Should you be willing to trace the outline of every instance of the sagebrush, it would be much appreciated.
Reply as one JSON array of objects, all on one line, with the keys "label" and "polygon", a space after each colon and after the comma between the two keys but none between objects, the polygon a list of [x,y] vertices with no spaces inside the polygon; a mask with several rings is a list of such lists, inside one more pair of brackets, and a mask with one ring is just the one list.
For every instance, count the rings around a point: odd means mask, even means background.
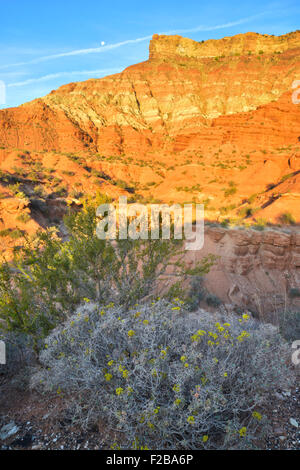
[{"label": "sagebrush", "polygon": [[87,303],[63,325],[53,331],[46,341],[40,356],[41,369],[34,375],[32,385],[46,392],[61,396],[71,409],[74,421],[84,428],[101,421],[110,436],[115,436],[111,445],[115,448],[189,449],[213,448],[222,449],[255,447],[267,426],[264,409],[270,393],[277,389],[288,387],[292,380],[292,374],[287,365],[289,351],[274,327],[261,325],[246,314],[239,317],[232,316],[230,320],[216,319],[203,311],[196,315],[187,312],[181,300],[175,298],[173,302],[161,300],[143,305],[136,305],[129,309],[111,304],[102,305]]}]

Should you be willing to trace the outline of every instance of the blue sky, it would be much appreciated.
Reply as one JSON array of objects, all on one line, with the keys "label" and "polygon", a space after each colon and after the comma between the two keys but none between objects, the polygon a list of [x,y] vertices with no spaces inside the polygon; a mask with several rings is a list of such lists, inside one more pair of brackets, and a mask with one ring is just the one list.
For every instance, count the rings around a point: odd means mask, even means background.
[{"label": "blue sky", "polygon": [[256,0],[240,0],[204,2],[197,0],[152,0],[148,2],[141,1],[61,0],[26,0],[0,0],[2,23],[0,33],[0,80],[5,83],[6,95],[6,104],[0,104],[1,108],[15,106],[41,96],[66,83],[100,77],[121,71],[128,66],[148,59],[149,40],[154,33],[178,34],[197,40],[216,39],[250,31],[261,33],[280,35],[300,28],[300,0],[282,0],[267,2]]}]

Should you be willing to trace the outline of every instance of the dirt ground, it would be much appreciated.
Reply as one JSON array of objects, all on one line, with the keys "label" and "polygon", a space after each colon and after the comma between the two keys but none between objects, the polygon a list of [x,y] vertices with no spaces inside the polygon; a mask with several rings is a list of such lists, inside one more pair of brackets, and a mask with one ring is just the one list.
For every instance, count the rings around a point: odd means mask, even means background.
[{"label": "dirt ground", "polygon": [[[0,450],[24,449],[41,450],[77,450],[81,449],[92,450],[110,449],[110,445],[102,426],[97,426],[85,432],[73,425],[68,407],[68,400],[56,397],[40,395],[35,392],[25,391],[3,380],[0,384],[0,435],[8,424],[12,431],[12,435],[0,441]],[[273,396],[269,396],[268,407],[265,411],[268,418],[270,429],[265,440],[260,445],[260,449],[300,450],[300,388],[297,387],[284,393],[274,392]]]}]

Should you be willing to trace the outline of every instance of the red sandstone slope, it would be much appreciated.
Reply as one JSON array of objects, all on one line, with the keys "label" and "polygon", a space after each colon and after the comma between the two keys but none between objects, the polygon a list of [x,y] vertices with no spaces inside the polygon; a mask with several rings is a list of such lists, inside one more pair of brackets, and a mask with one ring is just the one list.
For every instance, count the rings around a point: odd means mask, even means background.
[{"label": "red sandstone slope", "polygon": [[[300,30],[280,37],[252,33],[200,43],[178,36],[154,36],[150,44],[149,61],[126,68],[122,73],[95,80],[68,84],[44,97],[18,107],[0,111],[0,167],[2,171],[0,191],[0,222],[2,231],[18,228],[34,231],[39,224],[48,225],[50,212],[53,220],[59,220],[63,211],[59,208],[65,199],[76,201],[78,195],[99,190],[115,195],[134,192],[149,199],[185,202],[194,200],[205,203],[207,219],[221,220],[228,217],[240,219],[264,218],[273,223],[283,221],[282,215],[291,212],[292,220],[300,221],[299,201],[300,141],[300,106],[292,103],[292,82],[300,77]],[[26,223],[19,220],[20,202],[26,205],[29,219]],[[20,198],[20,192],[27,197]]]}]

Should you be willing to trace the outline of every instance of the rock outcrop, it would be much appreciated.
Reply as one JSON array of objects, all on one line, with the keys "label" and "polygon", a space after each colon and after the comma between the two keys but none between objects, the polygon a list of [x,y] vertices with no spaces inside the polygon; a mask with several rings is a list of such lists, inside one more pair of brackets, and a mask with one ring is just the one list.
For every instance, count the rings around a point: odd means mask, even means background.
[{"label": "rock outcrop", "polygon": [[208,227],[205,233],[205,242],[203,250],[186,254],[188,259],[200,260],[204,254],[211,253],[220,256],[205,279],[207,290],[212,293],[226,303],[230,303],[244,309],[248,309],[261,318],[276,322],[286,309],[300,309],[300,233],[296,230],[288,230],[282,231],[271,229],[262,231],[237,229],[231,230],[214,227]]}]

